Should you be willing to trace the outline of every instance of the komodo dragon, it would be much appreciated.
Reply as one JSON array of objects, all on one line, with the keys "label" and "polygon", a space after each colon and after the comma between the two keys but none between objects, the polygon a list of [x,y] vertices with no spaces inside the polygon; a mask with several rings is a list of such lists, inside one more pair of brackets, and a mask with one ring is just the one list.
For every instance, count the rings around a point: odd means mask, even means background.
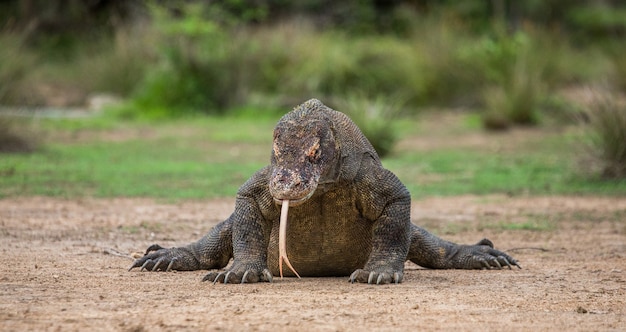
[{"label": "komodo dragon", "polygon": [[[423,267],[438,269],[485,269],[520,266],[512,257],[494,248],[491,241],[484,239],[474,245],[460,245],[443,240],[410,222],[410,193],[394,174],[383,167],[375,150],[356,125],[344,114],[328,108],[318,100],[312,99],[300,105],[280,119],[274,130],[271,163],[254,174],[238,191],[234,212],[199,240],[184,247],[164,248],[156,244],[149,247],[143,257],[136,260],[128,270],[138,267],[150,271],[223,269],[233,257],[233,264],[224,271],[211,271],[202,280],[225,283],[249,283],[273,280],[273,276],[283,276],[282,261],[292,270],[285,270],[285,276],[349,276],[349,281],[373,284],[398,283],[402,281],[405,260],[409,260]],[[287,211],[289,220],[287,229]]]}]

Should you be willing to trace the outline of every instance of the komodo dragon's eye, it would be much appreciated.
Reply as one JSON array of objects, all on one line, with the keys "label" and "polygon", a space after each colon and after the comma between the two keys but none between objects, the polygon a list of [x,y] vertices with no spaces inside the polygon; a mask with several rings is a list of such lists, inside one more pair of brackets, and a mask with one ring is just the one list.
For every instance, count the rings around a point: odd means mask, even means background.
[{"label": "komodo dragon's eye", "polygon": [[321,154],[319,141],[318,141],[310,147],[306,155],[310,162],[315,162],[319,160]]}]

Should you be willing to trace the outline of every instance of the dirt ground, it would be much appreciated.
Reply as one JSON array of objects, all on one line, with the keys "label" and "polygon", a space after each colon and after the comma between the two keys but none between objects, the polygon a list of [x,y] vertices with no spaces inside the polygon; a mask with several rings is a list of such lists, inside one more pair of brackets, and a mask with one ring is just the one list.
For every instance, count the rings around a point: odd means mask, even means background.
[{"label": "dirt ground", "polygon": [[37,330],[108,330],[133,331],[156,330],[306,330],[333,331],[356,330],[528,330],[601,331],[626,330],[626,199],[594,197],[541,197],[464,196],[418,200],[413,202],[413,221],[449,240],[471,244],[486,236],[517,259],[524,269],[477,271],[447,270],[427,270],[407,262],[403,284],[378,286],[348,283],[346,278],[276,278],[273,284],[221,285],[200,282],[206,271],[158,273],[127,271],[132,261],[128,254],[141,251],[154,242],[169,246],[182,245],[197,239],[213,225],[229,215],[235,205],[232,200],[195,201],[171,204],[145,199],[98,199],[68,200],[45,198],[12,198],[0,200],[0,243],[2,271],[0,275],[0,328],[6,331]]}]

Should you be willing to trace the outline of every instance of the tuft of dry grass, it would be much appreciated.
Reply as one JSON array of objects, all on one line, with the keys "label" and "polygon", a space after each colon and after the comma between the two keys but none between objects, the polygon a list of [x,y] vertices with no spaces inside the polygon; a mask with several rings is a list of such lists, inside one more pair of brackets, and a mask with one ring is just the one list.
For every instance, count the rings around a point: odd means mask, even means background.
[{"label": "tuft of dry grass", "polygon": [[38,147],[39,143],[37,136],[33,132],[31,124],[26,120],[7,116],[0,114],[0,153],[13,153],[32,152]]},{"label": "tuft of dry grass", "polygon": [[369,97],[363,93],[354,93],[339,101],[337,110],[344,112],[356,123],[373,146],[378,154],[382,158],[388,156],[392,151],[398,139],[397,133],[394,129],[395,121],[402,110],[406,99],[398,96],[394,97],[387,97],[380,95],[374,98]]},{"label": "tuft of dry grass", "polygon": [[0,30],[0,70],[0,104],[5,105],[22,105],[29,104],[33,98],[32,87],[28,83],[26,79],[37,63],[37,57],[31,52],[24,47],[24,40],[22,36],[4,32]]},{"label": "tuft of dry grass", "polygon": [[605,95],[597,95],[592,103],[588,112],[589,122],[589,132],[592,156],[602,165],[602,176],[606,178],[626,178],[626,102],[620,100],[617,94],[609,94]]}]

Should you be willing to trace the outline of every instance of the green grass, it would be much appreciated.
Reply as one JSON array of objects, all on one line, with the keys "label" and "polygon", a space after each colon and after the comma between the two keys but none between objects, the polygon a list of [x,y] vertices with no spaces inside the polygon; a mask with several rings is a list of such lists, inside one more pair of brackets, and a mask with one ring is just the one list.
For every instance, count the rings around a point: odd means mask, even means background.
[{"label": "green grass", "polygon": [[[71,120],[54,121],[44,126],[54,131],[62,131],[71,136],[84,132],[91,132],[95,138],[82,138],[62,144],[54,143],[33,154],[5,154],[0,159],[0,197],[37,195],[66,197],[70,198],[86,196],[103,197],[154,197],[168,199],[202,198],[232,196],[243,182],[269,160],[269,149],[273,120],[262,121],[208,118],[198,118],[169,123],[139,123],[122,125],[114,130],[98,121],[88,120]],[[99,139],[98,132],[108,132],[108,139]],[[116,133],[121,136],[129,136],[129,139],[115,138]]]},{"label": "green grass", "polygon": [[[246,117],[198,117],[166,122],[116,122],[100,119],[46,120],[41,125],[48,133],[48,144],[32,154],[0,154],[0,197],[41,195],[71,198],[84,197],[151,197],[169,200],[233,197],[239,187],[257,170],[269,162],[272,128],[278,117]],[[477,147],[450,146],[424,151],[406,148],[391,155],[382,162],[407,185],[414,198],[469,194],[481,195],[494,193],[543,195],[549,194],[588,195],[626,195],[626,181],[592,179],[575,170],[576,155],[571,152],[575,141],[560,134],[550,136],[533,138],[502,150]],[[415,135],[422,139],[435,139],[426,131],[431,125],[420,123],[410,126],[411,120],[402,120],[402,135]],[[459,135],[459,143],[466,132],[481,132],[466,118],[461,120],[463,129],[451,128],[447,135]],[[492,140],[503,140],[506,136],[488,136]],[[538,132],[528,132],[530,138]]]},{"label": "green grass", "polygon": [[102,197],[131,196],[135,197],[182,198],[200,198],[232,195],[236,190],[254,171],[263,165],[258,162],[237,163],[233,161],[212,163],[209,156],[204,156],[201,150],[192,146],[178,146],[172,142],[163,141],[150,144],[139,141],[132,142],[91,144],[81,146],[51,146],[44,152],[25,156],[19,155],[5,156],[0,163],[0,173],[11,174],[2,177],[0,193],[4,196],[21,195],[37,195],[71,197],[89,196]]},{"label": "green grass", "polygon": [[413,153],[384,161],[385,166],[396,173],[401,180],[407,185],[414,198],[429,196],[444,196],[466,194],[482,194],[503,193],[511,195],[528,194],[592,194],[611,195],[626,194],[626,181],[607,181],[582,177],[572,166],[572,161],[567,158],[567,152],[555,150],[531,154],[516,153],[506,154],[467,149],[448,149],[438,151]]},{"label": "green grass", "polygon": [[488,224],[482,227],[491,229],[504,231],[515,230],[538,231],[551,231],[556,229],[556,223],[545,216],[529,216],[529,220],[521,222],[500,221],[500,222]]}]

